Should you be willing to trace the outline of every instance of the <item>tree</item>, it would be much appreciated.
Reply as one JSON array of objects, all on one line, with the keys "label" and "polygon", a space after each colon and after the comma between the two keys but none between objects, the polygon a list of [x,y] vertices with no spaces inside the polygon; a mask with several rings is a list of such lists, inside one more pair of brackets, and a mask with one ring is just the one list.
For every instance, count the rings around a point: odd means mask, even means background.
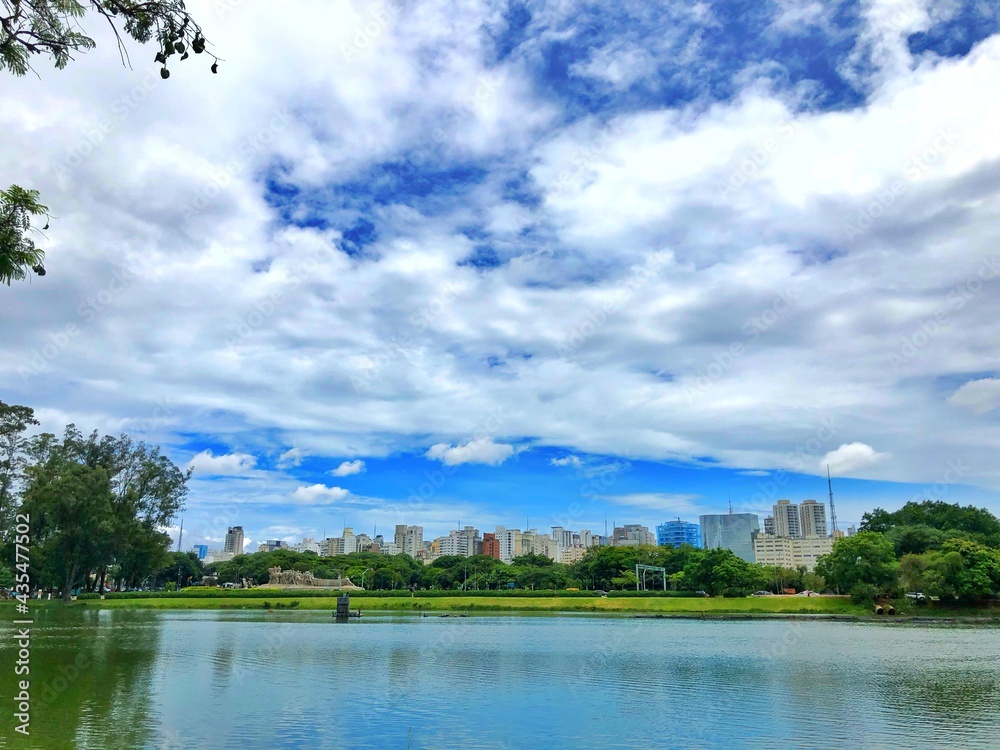
[{"label": "tree", "polygon": [[892,513],[879,508],[862,516],[861,530],[887,533],[894,527],[906,527],[923,526],[943,531],[961,532],[965,536],[993,547],[1000,547],[1000,520],[986,509],[947,503],[940,501],[925,500],[919,503],[911,501]]},{"label": "tree", "polygon": [[919,590],[929,595],[968,603],[994,596],[1000,588],[1000,551],[969,540],[953,539],[945,542],[940,550],[933,550],[922,555],[908,554],[901,562],[901,574],[908,590]]},{"label": "tree", "polygon": [[189,473],[183,473],[155,447],[133,441],[128,435],[99,437],[97,431],[85,438],[74,425],[68,425],[61,440],[47,432],[32,439],[28,446],[27,486],[24,497],[24,512],[31,514],[32,525],[38,524],[33,540],[43,542],[38,558],[47,561],[49,585],[61,586],[65,597],[78,582],[103,587],[106,573],[114,567],[118,586],[132,586],[162,566],[171,538],[161,530],[169,524],[183,505]]},{"label": "tree", "polygon": [[25,464],[25,451],[27,447],[27,441],[24,434],[28,427],[38,425],[32,409],[24,406],[9,405],[0,400],[0,533],[6,533],[12,526],[11,522],[15,503],[15,487],[21,478]]},{"label": "tree", "polygon": [[855,593],[863,590],[874,597],[886,594],[894,589],[897,582],[898,565],[892,543],[879,532],[864,531],[853,536],[836,540],[832,552],[819,558],[815,572],[824,578],[828,585],[840,591]]},{"label": "tree", "polygon": [[55,452],[46,463],[29,467],[29,486],[25,493],[23,510],[30,515],[34,548],[33,561],[39,560],[47,563],[40,566],[36,563],[33,568],[43,570],[42,582],[60,586],[64,599],[68,601],[74,587],[83,580],[83,574],[101,561],[103,541],[113,534],[111,485],[106,471],[101,467],[92,467],[74,462]]},{"label": "tree", "polygon": [[[44,252],[36,246],[31,235],[31,220],[33,216],[47,215],[47,207],[38,203],[39,194],[37,190],[26,190],[14,184],[6,190],[0,189],[0,282],[10,285],[13,280],[23,280],[30,269],[42,277],[46,274],[43,264]],[[47,222],[43,230],[49,226]]]},{"label": "tree", "polygon": [[[122,31],[141,45],[154,40],[158,47],[154,61],[161,65],[160,76],[165,79],[171,75],[167,64],[173,56],[185,61],[192,51],[197,54],[207,53],[212,59],[211,72],[217,73],[219,59],[206,49],[207,42],[199,25],[186,10],[183,0],[28,0],[4,0],[0,9],[0,71],[5,69],[20,77],[31,70],[31,57],[48,55],[58,69],[65,68],[75,53],[91,50],[97,45],[80,27],[81,20],[89,14],[103,18],[115,32],[123,62],[128,62],[128,55],[121,37]],[[44,251],[36,246],[32,234],[31,218],[48,214],[48,209],[38,202],[39,192],[14,185],[6,190],[0,190],[0,281],[10,285],[11,281],[24,279],[31,270],[44,277]]]}]

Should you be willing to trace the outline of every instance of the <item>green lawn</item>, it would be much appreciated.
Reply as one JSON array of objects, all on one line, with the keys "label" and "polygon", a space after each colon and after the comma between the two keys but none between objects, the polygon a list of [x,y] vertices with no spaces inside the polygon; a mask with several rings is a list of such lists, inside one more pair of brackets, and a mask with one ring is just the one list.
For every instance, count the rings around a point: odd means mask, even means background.
[{"label": "green lawn", "polygon": [[[868,608],[854,605],[844,598],[818,597],[690,598],[527,598],[498,596],[494,597],[399,597],[383,598],[351,595],[351,610],[441,611],[476,612],[501,611],[546,611],[619,612],[657,614],[822,614],[861,615],[870,613]],[[177,598],[90,600],[73,605],[109,609],[261,609],[264,600],[257,598]],[[332,610],[336,609],[336,597],[302,597],[297,609]],[[271,601],[272,607],[279,602],[288,606],[289,598],[276,598]]]}]

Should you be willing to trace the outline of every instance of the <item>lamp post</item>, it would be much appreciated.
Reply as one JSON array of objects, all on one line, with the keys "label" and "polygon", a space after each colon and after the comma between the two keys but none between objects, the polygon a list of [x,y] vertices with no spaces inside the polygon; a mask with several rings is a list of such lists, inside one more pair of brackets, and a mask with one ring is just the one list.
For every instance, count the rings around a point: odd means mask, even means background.
[{"label": "lamp post", "polygon": [[364,589],[364,582],[366,573],[371,571],[374,570],[370,567],[365,569],[362,573],[361,578],[361,588]]}]

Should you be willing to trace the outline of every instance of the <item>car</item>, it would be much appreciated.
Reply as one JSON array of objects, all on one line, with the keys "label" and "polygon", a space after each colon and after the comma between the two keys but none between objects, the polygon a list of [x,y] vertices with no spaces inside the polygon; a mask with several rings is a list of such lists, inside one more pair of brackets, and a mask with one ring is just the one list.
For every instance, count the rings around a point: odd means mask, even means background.
[{"label": "car", "polygon": [[705,591],[703,590],[699,590],[694,593],[698,596],[707,597],[711,596]]},{"label": "car", "polygon": [[761,590],[762,591],[757,591],[752,594],[752,596],[773,596],[773,592]]}]

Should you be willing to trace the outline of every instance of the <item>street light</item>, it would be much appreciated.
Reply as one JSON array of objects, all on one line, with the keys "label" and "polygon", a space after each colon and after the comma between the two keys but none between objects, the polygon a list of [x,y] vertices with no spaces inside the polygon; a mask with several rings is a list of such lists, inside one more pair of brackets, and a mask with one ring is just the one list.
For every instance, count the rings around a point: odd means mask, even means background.
[{"label": "street light", "polygon": [[364,582],[366,573],[373,570],[370,566],[364,570],[361,575],[361,588],[364,589]]}]

